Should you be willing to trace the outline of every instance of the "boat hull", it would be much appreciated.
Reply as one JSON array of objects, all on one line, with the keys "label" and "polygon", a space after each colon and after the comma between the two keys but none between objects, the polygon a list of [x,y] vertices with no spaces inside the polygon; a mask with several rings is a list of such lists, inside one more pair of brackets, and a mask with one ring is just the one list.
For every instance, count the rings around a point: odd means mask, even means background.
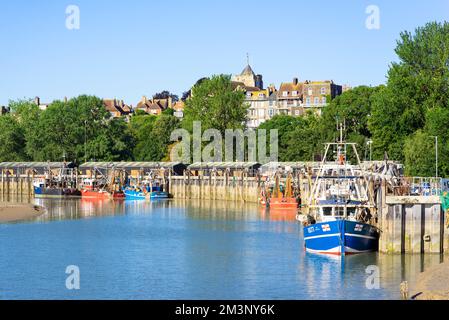
[{"label": "boat hull", "polygon": [[269,205],[270,209],[291,209],[296,210],[298,207],[298,203],[296,199],[297,198],[272,198],[271,200],[270,198]]},{"label": "boat hull", "polygon": [[337,220],[335,221],[317,223],[304,228],[304,237],[306,252],[339,255],[354,254],[378,251],[379,231],[376,227],[368,224],[346,220]]},{"label": "boat hull", "polygon": [[68,197],[81,197],[81,191],[78,190],[74,188],[52,188],[34,187],[34,191],[35,197],[42,197],[40,198],[47,197],[61,198]]},{"label": "boat hull", "polygon": [[83,198],[96,199],[102,200],[113,199],[119,200],[121,199],[125,199],[125,197],[124,193],[120,192],[113,192],[111,193],[107,191],[101,190],[93,190],[86,189],[82,190],[81,194]]},{"label": "boat hull", "polygon": [[145,200],[147,199],[147,195],[144,192],[132,190],[125,190],[124,192],[126,200]]},{"label": "boat hull", "polygon": [[158,191],[145,193],[141,191],[131,190],[125,190],[125,195],[127,200],[146,200],[150,199],[153,200],[164,199],[168,199],[170,195],[166,192]]}]

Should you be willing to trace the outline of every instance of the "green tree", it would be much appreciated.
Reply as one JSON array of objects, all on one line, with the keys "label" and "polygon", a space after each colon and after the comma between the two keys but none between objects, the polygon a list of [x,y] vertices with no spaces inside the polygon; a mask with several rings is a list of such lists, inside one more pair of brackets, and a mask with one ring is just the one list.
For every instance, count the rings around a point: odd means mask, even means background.
[{"label": "green tree", "polygon": [[26,160],[25,150],[24,148],[25,142],[25,138],[24,133],[22,128],[15,117],[11,115],[0,116],[0,162],[8,161],[22,161]]},{"label": "green tree", "polygon": [[179,120],[175,117],[171,115],[163,114],[159,116],[150,115],[144,114],[146,115],[136,115],[132,117],[129,125],[131,134],[134,136],[135,144],[133,151],[133,159],[140,161],[160,161],[168,156],[168,147],[170,144],[170,138],[171,132],[179,126]]},{"label": "green tree", "polygon": [[258,129],[262,129],[266,130],[267,134],[267,150],[269,150],[270,136],[270,130],[278,130],[278,143],[279,161],[291,161],[289,157],[288,150],[289,143],[291,138],[290,134],[298,127],[302,124],[302,118],[285,115],[277,115],[261,124]]},{"label": "green tree", "polygon": [[322,125],[323,124],[322,119],[313,113],[310,113],[298,118],[298,122],[294,129],[287,134],[287,144],[285,153],[286,161],[315,161],[319,156],[323,156],[325,137],[324,131]]},{"label": "green tree", "polygon": [[68,160],[79,162],[92,159],[100,161],[125,160],[131,157],[128,147],[133,145],[132,137],[128,131],[126,123],[121,119],[111,119],[110,113],[104,108],[103,101],[98,97],[84,95],[65,101],[55,101],[44,111],[36,110],[37,106],[22,103],[16,110],[18,119],[25,132],[26,152],[29,157],[36,161],[60,161],[64,157]]},{"label": "green tree", "polygon": [[211,128],[218,129],[223,135],[226,129],[244,129],[247,118],[247,111],[249,106],[245,101],[245,97],[243,92],[234,90],[229,75],[217,75],[200,82],[192,88],[192,96],[186,100],[185,104],[183,125],[187,130],[192,131],[193,121],[200,121],[203,130]]},{"label": "green tree", "polygon": [[25,142],[30,138],[32,138],[35,134],[39,119],[40,115],[42,112],[33,100],[18,100],[9,102],[9,107],[12,113],[23,131]]},{"label": "green tree", "polygon": [[412,176],[435,176],[435,147],[433,142],[434,140],[425,132],[420,129],[406,139],[404,144],[405,166],[405,174]]},{"label": "green tree", "polygon": [[369,147],[367,143],[371,138],[371,133],[368,127],[368,122],[371,115],[373,103],[376,96],[383,87],[374,87],[360,86],[345,92],[331,101],[331,102],[323,111],[321,122],[321,127],[326,141],[334,141],[338,139],[338,135],[337,125],[341,123],[345,125],[346,131],[345,133],[347,141],[358,143],[358,149],[360,156],[367,155],[369,151]]},{"label": "green tree", "polygon": [[388,79],[387,86],[380,90],[374,100],[372,114],[369,121],[369,128],[372,134],[374,142],[373,146],[377,157],[381,156],[385,150],[392,159],[403,161],[405,144],[416,131],[422,129],[426,126],[426,115],[429,110],[440,107],[444,109],[449,107],[449,49],[449,22],[440,23],[433,22],[416,29],[414,34],[407,32],[401,33],[396,49],[399,61],[393,63],[388,73]]}]

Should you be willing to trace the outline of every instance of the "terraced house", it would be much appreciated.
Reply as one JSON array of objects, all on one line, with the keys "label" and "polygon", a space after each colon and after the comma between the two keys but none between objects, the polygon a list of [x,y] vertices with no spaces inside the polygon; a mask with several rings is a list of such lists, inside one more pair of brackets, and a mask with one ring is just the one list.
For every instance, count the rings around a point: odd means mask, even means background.
[{"label": "terraced house", "polygon": [[256,128],[265,121],[279,114],[295,116],[299,116],[303,115],[308,111],[312,111],[321,116],[323,108],[327,106],[330,101],[343,92],[343,87],[334,83],[332,80],[318,81],[309,81],[299,82],[299,79],[295,77],[292,82],[282,82],[278,91],[273,84],[263,89],[263,78],[261,74],[256,75],[249,63],[241,73],[232,77],[233,84],[236,90],[242,90],[245,94],[248,105],[249,103],[247,128]]},{"label": "terraced house", "polygon": [[139,101],[136,107],[136,110],[141,110],[149,114],[155,115],[159,115],[165,110],[173,107],[173,102],[171,97],[170,97],[166,99],[157,99],[155,98],[149,99],[145,96],[143,96],[141,100],[142,101]]}]

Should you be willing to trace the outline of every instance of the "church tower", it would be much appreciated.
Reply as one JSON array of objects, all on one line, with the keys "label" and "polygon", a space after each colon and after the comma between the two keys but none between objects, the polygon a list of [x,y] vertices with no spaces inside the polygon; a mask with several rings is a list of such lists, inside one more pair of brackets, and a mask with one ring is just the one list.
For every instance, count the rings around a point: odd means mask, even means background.
[{"label": "church tower", "polygon": [[247,65],[239,75],[235,75],[232,77],[232,81],[236,82],[240,82],[244,84],[247,87],[256,87],[260,89],[263,89],[263,79],[262,75],[256,75],[252,69],[249,63],[249,59],[248,57]]}]

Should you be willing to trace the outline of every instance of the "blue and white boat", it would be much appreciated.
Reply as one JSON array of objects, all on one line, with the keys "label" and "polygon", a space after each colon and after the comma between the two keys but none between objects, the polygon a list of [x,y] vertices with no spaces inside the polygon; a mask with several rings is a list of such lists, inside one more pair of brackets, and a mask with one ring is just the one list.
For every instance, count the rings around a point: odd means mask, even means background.
[{"label": "blue and white boat", "polygon": [[130,200],[143,200],[147,199],[147,194],[141,190],[140,189],[132,188],[127,188],[124,190],[125,198],[125,199]]},{"label": "blue and white boat", "polygon": [[317,223],[311,225],[304,228],[304,239],[307,252],[315,253],[341,255],[353,254],[377,251],[379,238],[379,232],[377,228],[369,224],[343,219],[337,219],[332,221]]},{"label": "blue and white boat", "polygon": [[159,187],[155,187],[150,189],[151,188],[147,187],[144,189],[132,187],[129,187],[124,190],[125,198],[128,200],[152,200],[167,199],[169,198],[169,194],[167,192],[161,191]]},{"label": "blue and white boat", "polygon": [[[343,141],[343,129],[340,125],[340,141],[335,143],[327,143],[324,157],[318,172],[315,173],[315,180],[311,189],[306,207],[308,213],[298,215],[298,219],[304,223],[304,238],[306,252],[339,255],[353,254],[369,252],[378,250],[378,243],[380,235],[379,229],[375,225],[375,210],[374,197],[370,194],[369,182],[362,166],[361,166],[355,143],[347,143]],[[331,147],[336,149],[336,161],[326,162]],[[357,160],[357,165],[351,165],[347,158],[348,146],[353,152],[351,156]]]}]

